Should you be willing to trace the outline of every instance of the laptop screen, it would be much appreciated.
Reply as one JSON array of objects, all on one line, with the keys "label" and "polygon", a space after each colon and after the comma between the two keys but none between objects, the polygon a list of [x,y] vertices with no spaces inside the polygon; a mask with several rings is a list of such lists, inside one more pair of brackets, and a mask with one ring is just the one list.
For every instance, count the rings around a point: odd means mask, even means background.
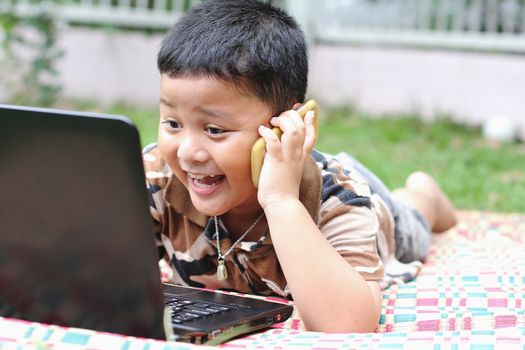
[{"label": "laptop screen", "polygon": [[144,182],[139,139],[136,129],[123,118],[81,113],[8,106],[0,107],[0,315],[30,320],[163,339],[162,314],[162,292]]}]

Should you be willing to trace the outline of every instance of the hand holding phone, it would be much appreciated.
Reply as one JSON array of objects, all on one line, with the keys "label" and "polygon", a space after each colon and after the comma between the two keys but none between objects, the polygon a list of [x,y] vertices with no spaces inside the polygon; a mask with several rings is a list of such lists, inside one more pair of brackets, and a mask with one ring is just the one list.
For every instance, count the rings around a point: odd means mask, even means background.
[{"label": "hand holding phone", "polygon": [[[252,148],[251,155],[251,173],[253,185],[258,188],[260,174],[262,167],[266,150],[266,144],[264,138],[260,137],[254,144]],[[309,100],[303,104],[295,109],[304,120],[305,116],[308,111],[312,111],[316,114],[315,123],[315,138],[317,141],[318,133],[318,118],[317,114],[318,112],[317,103],[313,100]],[[280,139],[283,133],[281,129],[277,127],[272,128],[272,130]]]}]

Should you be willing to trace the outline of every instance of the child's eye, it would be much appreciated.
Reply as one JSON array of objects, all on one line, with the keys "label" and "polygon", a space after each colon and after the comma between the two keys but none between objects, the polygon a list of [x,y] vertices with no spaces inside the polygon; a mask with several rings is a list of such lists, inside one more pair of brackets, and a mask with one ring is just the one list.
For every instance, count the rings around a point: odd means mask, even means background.
[{"label": "child's eye", "polygon": [[162,122],[162,124],[164,124],[168,126],[168,128],[173,129],[178,129],[182,126],[177,121],[173,120],[167,120]]},{"label": "child's eye", "polygon": [[204,129],[210,134],[213,135],[221,135],[225,133],[226,131],[222,129],[215,127],[211,127],[211,126]]}]

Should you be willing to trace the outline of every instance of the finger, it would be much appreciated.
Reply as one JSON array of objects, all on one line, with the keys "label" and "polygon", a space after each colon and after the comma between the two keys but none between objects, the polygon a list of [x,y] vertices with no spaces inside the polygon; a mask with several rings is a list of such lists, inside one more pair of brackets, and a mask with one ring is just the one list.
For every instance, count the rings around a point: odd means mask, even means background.
[{"label": "finger", "polygon": [[288,115],[282,115],[276,118],[275,125],[279,127],[283,131],[283,135],[281,137],[281,145],[283,152],[286,156],[295,158],[298,154],[302,152],[304,141],[304,130],[298,128],[294,122]]},{"label": "finger", "polygon": [[[280,127],[285,119],[286,119],[290,120],[297,129],[297,130],[302,131],[305,129],[303,119],[297,111],[293,110],[289,110],[284,112],[277,117],[272,119],[271,121],[272,125],[274,125]],[[282,130],[285,131],[287,130]]]},{"label": "finger", "polygon": [[303,118],[298,112],[294,111],[293,112],[289,114],[290,119],[294,125],[296,129],[297,133],[296,138],[297,146],[297,150],[300,154],[303,151],[304,147],[304,143],[306,138],[307,132],[307,128],[305,122]]},{"label": "finger", "polygon": [[314,146],[316,141],[316,120],[317,116],[315,112],[313,111],[308,111],[305,116],[306,132],[304,146],[303,148],[305,152],[310,153]]},{"label": "finger", "polygon": [[280,152],[280,146],[281,148],[279,137],[271,130],[273,129],[261,125],[258,129],[260,136],[264,138],[266,145],[266,152],[270,153],[275,156],[279,154]]},{"label": "finger", "polygon": [[281,115],[272,119],[271,122],[272,126],[279,127],[283,132],[284,133],[292,133],[296,132],[297,128],[294,122],[288,115],[282,114]]},{"label": "finger", "polygon": [[305,134],[306,130],[306,127],[304,119],[298,112],[294,111],[289,114],[289,116],[290,118],[299,131],[303,134]]},{"label": "finger", "polygon": [[306,129],[304,121],[300,114],[297,111],[292,110],[282,113],[279,117],[272,119],[272,120],[275,125],[281,128],[284,132],[288,132],[291,136],[295,135],[300,137],[301,139],[304,138],[305,133]]},{"label": "finger", "polygon": [[[309,154],[315,143],[316,134],[315,129],[315,112],[311,111],[307,112],[304,120],[298,112],[294,111],[286,111],[279,116],[279,118],[288,118],[292,122],[295,127],[295,132],[297,137],[295,140],[294,146],[297,146],[300,151],[306,150]],[[307,120],[311,127],[309,133],[313,132],[313,136],[307,136],[310,138],[306,141],[307,133]],[[283,120],[276,120],[276,124],[280,124],[283,128],[286,122]],[[287,135],[290,139],[293,138],[290,128]],[[281,142],[285,142],[285,140],[281,140]]]}]

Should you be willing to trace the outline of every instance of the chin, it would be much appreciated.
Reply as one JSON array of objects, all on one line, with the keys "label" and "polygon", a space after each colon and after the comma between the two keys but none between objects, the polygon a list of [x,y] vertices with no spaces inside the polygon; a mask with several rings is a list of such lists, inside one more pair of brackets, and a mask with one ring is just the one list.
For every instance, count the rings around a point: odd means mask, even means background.
[{"label": "chin", "polygon": [[217,207],[219,206],[202,205],[198,202],[192,201],[193,206],[198,210],[196,211],[198,211],[203,214],[211,217],[214,216],[219,216],[225,214],[228,210],[229,209],[221,208]]}]

